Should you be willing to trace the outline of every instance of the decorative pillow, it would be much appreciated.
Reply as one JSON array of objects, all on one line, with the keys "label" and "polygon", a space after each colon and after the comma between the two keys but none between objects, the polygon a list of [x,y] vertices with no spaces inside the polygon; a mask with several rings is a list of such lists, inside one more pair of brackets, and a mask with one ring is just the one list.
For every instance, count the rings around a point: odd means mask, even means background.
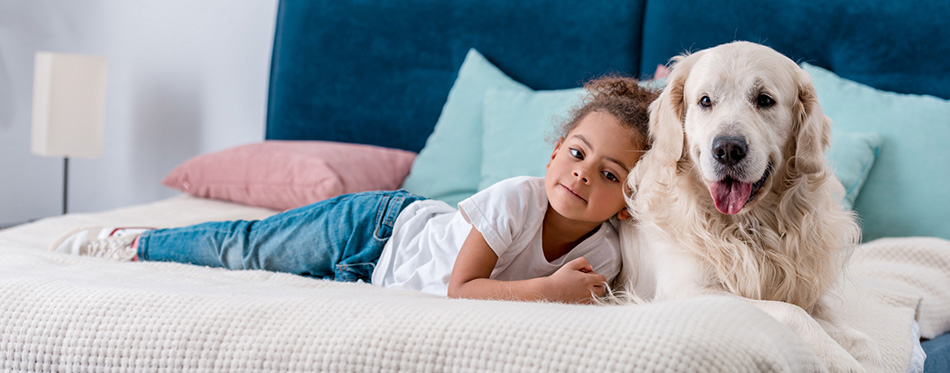
[{"label": "decorative pillow", "polygon": [[924,95],[901,94],[879,90],[841,78],[828,70],[804,63],[803,68],[812,75],[820,103],[826,115],[832,118],[834,129],[840,131],[874,131],[882,136],[884,143],[862,189],[854,205],[862,220],[865,241],[881,237],[906,236],[935,236],[950,239],[950,187],[950,149],[947,145],[950,133],[950,101]]},{"label": "decorative pillow", "polygon": [[197,156],[186,161],[177,167],[161,181],[164,185],[198,197],[226,200],[252,206],[283,210],[299,207],[342,194],[374,190],[391,190],[397,188],[408,173],[416,154],[412,152],[368,145],[318,141],[266,141],[236,147],[217,152]]},{"label": "decorative pillow", "polygon": [[838,131],[833,131],[831,144],[826,153],[827,163],[832,169],[845,188],[844,204],[848,209],[852,208],[856,199],[870,172],[883,141],[882,137],[875,133],[865,133]]},{"label": "decorative pillow", "polygon": [[660,64],[658,64],[655,71],[653,78],[654,80],[658,80],[667,78],[671,71],[667,66]]},{"label": "decorative pillow", "polygon": [[532,91],[492,88],[487,91],[482,112],[483,128],[481,170],[481,179],[478,185],[478,191],[502,180],[517,176],[544,176],[548,162],[559,134],[555,133],[558,124],[568,119],[570,109],[579,104],[587,92],[582,88],[544,91]]},{"label": "decorative pillow", "polygon": [[503,87],[530,92],[531,89],[509,77],[488,61],[476,49],[470,49],[460,68],[458,75],[432,133],[413,164],[411,170],[402,187],[410,192],[435,199],[443,200],[453,206],[476,192],[479,184],[479,173],[482,155],[482,104],[486,91],[492,87]]},{"label": "decorative pillow", "polygon": [[[498,181],[515,176],[544,176],[547,162],[553,150],[556,124],[563,122],[573,107],[580,104],[585,92],[582,88],[551,91],[529,91],[495,88],[489,90],[486,94],[483,110],[483,136],[482,178],[478,189],[483,189]],[[882,140],[877,134],[836,131],[833,136],[831,148],[827,153],[828,163],[846,188],[844,203],[849,209],[857,197],[874,161]],[[652,80],[640,83],[651,87],[658,84]]]}]

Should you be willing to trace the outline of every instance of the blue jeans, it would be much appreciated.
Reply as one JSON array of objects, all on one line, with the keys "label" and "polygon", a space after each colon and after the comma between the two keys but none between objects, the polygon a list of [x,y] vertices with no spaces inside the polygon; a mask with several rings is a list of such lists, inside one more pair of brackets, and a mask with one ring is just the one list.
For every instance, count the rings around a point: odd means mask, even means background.
[{"label": "blue jeans", "polygon": [[185,227],[147,231],[139,237],[138,254],[140,260],[177,262],[232,269],[259,269],[341,281],[369,280],[384,246],[391,236],[394,222],[401,211],[411,203],[425,198],[401,190],[368,192],[343,195],[306,206],[280,213],[263,220],[245,221],[208,222]]}]

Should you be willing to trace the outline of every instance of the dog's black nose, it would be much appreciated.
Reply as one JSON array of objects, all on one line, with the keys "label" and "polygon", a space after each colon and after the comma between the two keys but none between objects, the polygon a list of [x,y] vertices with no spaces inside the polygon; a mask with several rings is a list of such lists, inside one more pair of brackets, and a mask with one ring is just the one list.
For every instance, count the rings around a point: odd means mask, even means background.
[{"label": "dog's black nose", "polygon": [[727,166],[731,166],[737,164],[746,156],[747,148],[747,144],[744,137],[732,136],[720,136],[715,138],[712,145],[713,157],[720,163]]}]

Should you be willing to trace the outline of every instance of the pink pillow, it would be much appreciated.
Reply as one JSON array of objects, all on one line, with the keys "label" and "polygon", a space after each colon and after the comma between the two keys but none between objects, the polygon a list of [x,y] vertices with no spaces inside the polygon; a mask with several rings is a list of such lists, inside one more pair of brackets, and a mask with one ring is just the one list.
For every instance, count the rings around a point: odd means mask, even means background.
[{"label": "pink pillow", "polygon": [[346,193],[376,190],[392,190],[398,188],[408,174],[417,153],[368,145],[318,141],[266,141],[236,147],[213,153],[200,155],[183,162],[162,180],[162,184],[198,197],[226,200],[252,206],[283,210],[299,207]]},{"label": "pink pillow", "polygon": [[667,77],[671,71],[667,66],[660,64],[658,64],[655,71],[653,78],[655,80],[657,80],[662,79]]}]

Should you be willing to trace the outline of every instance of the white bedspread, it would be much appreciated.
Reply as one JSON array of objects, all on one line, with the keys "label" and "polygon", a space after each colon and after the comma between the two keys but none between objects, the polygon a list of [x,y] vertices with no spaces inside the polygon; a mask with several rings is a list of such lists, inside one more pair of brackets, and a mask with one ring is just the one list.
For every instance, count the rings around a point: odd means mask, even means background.
[{"label": "white bedspread", "polygon": [[[593,306],[447,299],[410,292],[382,289],[363,283],[338,283],[260,271],[231,271],[171,263],[119,263],[47,252],[48,245],[71,228],[92,225],[180,226],[208,220],[264,217],[274,212],[185,196],[149,204],[97,214],[71,214],[0,231],[0,371],[394,371],[661,371],[665,372],[740,371],[806,372],[824,370],[809,346],[789,330],[753,306],[734,299],[711,297],[641,306]],[[855,326],[873,336],[881,344],[888,371],[905,371],[911,348],[910,326],[916,311],[924,337],[940,334],[949,328],[950,242],[939,240],[902,239],[872,242],[855,255],[853,290],[845,292],[843,306]]]}]

